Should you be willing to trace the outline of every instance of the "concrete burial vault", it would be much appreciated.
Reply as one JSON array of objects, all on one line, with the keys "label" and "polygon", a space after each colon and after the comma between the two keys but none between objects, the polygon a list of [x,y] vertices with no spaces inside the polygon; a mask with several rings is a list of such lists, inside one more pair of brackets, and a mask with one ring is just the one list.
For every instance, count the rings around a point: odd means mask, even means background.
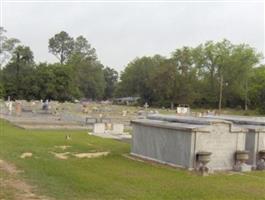
[{"label": "concrete burial vault", "polygon": [[[236,124],[232,121],[222,119],[191,117],[160,115],[150,115],[145,119],[132,120],[133,132],[131,154],[143,158],[179,167],[190,169],[199,169],[198,154],[202,152],[211,152],[210,161],[206,166],[213,170],[232,170],[236,164],[235,157],[235,153],[240,151],[249,150],[250,152],[250,158],[247,162],[255,168],[257,161],[257,155],[259,150],[265,149],[265,126],[259,125],[260,126],[246,124],[242,125]],[[261,132],[262,134],[263,139],[261,139]]]},{"label": "concrete burial vault", "polygon": [[[260,162],[261,154],[262,150],[264,153],[262,154],[265,154],[265,119],[259,119],[243,117],[227,116],[223,115],[225,116],[207,116],[207,118],[214,119],[220,119],[224,120],[229,121],[238,126],[247,130],[245,145],[245,149],[250,152],[249,153],[249,159],[246,164],[252,165],[253,168],[265,168],[265,163]],[[264,161],[265,162],[265,158]]]}]

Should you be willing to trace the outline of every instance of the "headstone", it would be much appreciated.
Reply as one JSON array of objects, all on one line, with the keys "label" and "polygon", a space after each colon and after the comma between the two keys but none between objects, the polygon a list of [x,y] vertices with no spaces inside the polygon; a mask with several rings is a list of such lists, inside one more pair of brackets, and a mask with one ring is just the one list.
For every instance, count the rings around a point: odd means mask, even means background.
[{"label": "headstone", "polygon": [[82,112],[84,113],[88,113],[89,112],[89,108],[88,108],[87,104],[83,104]]},{"label": "headstone", "polygon": [[44,102],[46,103],[43,103],[42,109],[47,111],[49,108],[49,103],[48,99]]},{"label": "headstone", "polygon": [[21,103],[20,102],[16,102],[15,108],[16,114],[16,116],[20,116],[21,114],[21,109],[22,111],[21,107]]},{"label": "headstone", "polygon": [[127,113],[127,111],[125,110],[122,111],[122,116],[125,117],[126,117]]},{"label": "headstone", "polygon": [[106,128],[107,130],[111,130],[112,128],[112,124],[110,123],[106,123]]},{"label": "headstone", "polygon": [[177,109],[177,114],[189,114],[190,112],[190,108],[185,106],[178,106]]},{"label": "headstone", "polygon": [[95,123],[93,127],[93,133],[96,134],[100,134],[105,133],[105,124],[103,123]]},{"label": "headstone", "polygon": [[36,111],[36,102],[35,101],[31,102],[31,104],[32,112],[35,113]]},{"label": "headstone", "polygon": [[149,106],[147,102],[144,104],[144,108],[147,109]]},{"label": "headstone", "polygon": [[8,109],[10,116],[12,113],[12,108],[13,110],[12,101],[9,101],[8,104]]},{"label": "headstone", "polygon": [[124,134],[124,125],[122,124],[118,124],[114,123],[113,125],[113,129],[112,130],[113,134]]}]

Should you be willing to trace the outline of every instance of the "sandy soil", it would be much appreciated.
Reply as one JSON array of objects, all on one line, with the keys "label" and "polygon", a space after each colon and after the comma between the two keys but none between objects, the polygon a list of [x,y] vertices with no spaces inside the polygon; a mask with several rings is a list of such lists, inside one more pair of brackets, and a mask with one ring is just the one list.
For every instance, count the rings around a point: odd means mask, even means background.
[{"label": "sandy soil", "polygon": [[83,153],[73,154],[75,157],[80,158],[94,158],[108,155],[110,153],[108,152],[97,152],[95,153]]},{"label": "sandy soil", "polygon": [[4,177],[0,177],[0,190],[7,190],[12,191],[12,199],[17,200],[52,200],[52,198],[49,198],[44,196],[40,196],[34,193],[34,187],[30,185],[24,181],[19,179],[18,177],[18,173],[22,173],[22,171],[17,170],[15,166],[3,160],[0,160],[0,173],[6,174],[6,176]]},{"label": "sandy soil", "polygon": [[63,152],[63,153],[49,152],[52,154],[57,158],[63,160],[64,160],[68,159],[68,155],[72,155],[78,158],[94,158],[104,156],[106,156],[110,153],[108,152],[99,152],[91,153],[93,152],[85,153],[77,153]]},{"label": "sandy soil", "polygon": [[26,152],[22,154],[21,154],[20,158],[23,158],[21,159],[32,157],[32,153],[30,152]]}]

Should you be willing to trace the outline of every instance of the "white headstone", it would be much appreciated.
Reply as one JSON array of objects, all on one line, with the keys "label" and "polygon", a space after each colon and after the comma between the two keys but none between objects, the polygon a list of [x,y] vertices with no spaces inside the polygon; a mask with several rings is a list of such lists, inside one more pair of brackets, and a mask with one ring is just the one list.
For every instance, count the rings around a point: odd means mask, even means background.
[{"label": "white headstone", "polygon": [[9,115],[10,114],[12,114],[13,104],[12,106],[12,102],[11,100],[8,104]]},{"label": "white headstone", "polygon": [[93,127],[93,133],[98,134],[106,133],[105,132],[105,124],[103,123],[95,123]]},{"label": "white headstone", "polygon": [[113,127],[113,131],[112,129],[113,134],[124,134],[124,125],[122,124],[115,124],[114,122]]},{"label": "white headstone", "polygon": [[125,110],[122,111],[122,116],[125,117],[126,117],[127,113],[127,111]]}]

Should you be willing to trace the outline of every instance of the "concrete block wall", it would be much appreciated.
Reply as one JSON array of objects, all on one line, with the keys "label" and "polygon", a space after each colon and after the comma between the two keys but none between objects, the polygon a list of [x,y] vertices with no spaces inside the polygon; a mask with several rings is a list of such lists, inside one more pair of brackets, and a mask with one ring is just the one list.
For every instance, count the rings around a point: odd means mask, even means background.
[{"label": "concrete block wall", "polygon": [[234,125],[242,128],[246,129],[247,133],[245,139],[245,149],[249,151],[249,159],[247,162],[248,164],[253,166],[255,168],[257,164],[259,157],[259,151],[264,150],[265,150],[265,122],[264,118],[260,117],[253,117],[233,116],[222,115],[218,116],[208,116],[205,118],[210,119],[220,119],[232,122]]},{"label": "concrete block wall", "polygon": [[245,150],[245,140],[246,134],[243,132],[231,131],[231,125],[226,123],[221,124],[215,124],[210,127],[210,132],[206,133],[196,132],[196,148],[195,152],[204,151],[212,152],[211,159],[208,165],[211,168],[217,170],[232,170],[235,163],[235,152],[238,150]]}]

